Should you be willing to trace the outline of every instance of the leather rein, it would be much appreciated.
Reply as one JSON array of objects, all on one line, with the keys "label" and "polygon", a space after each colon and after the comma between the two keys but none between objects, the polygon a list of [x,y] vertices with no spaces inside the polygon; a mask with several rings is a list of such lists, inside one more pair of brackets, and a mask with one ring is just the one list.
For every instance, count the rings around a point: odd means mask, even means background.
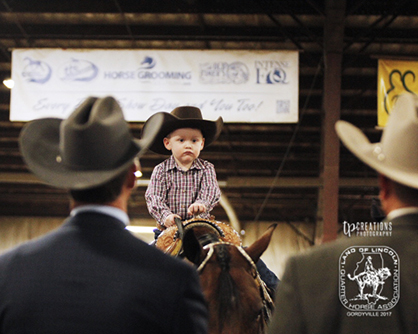
[{"label": "leather rein", "polygon": [[255,264],[251,257],[247,254],[243,248],[232,243],[221,241],[217,242],[214,242],[204,246],[203,249],[209,249],[207,254],[205,258],[198,267],[197,270],[200,275],[203,270],[214,253],[214,248],[219,245],[227,245],[235,247],[241,254],[251,266],[254,280],[259,288],[263,304],[263,309],[261,314],[263,322],[267,324],[271,316],[274,303],[269,294],[265,283],[260,277],[259,273]]}]

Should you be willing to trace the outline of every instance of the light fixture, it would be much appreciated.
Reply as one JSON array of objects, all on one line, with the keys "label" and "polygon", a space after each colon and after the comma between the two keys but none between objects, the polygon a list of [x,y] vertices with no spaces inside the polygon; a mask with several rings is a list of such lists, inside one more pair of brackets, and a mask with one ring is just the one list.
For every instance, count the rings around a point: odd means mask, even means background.
[{"label": "light fixture", "polygon": [[141,166],[140,161],[138,157],[136,157],[133,162],[134,162],[135,166],[136,164],[136,169],[137,169],[134,174],[135,174],[135,176],[137,180],[143,176],[142,172],[141,171]]},{"label": "light fixture", "polygon": [[141,226],[129,225],[125,228],[128,230],[134,233],[155,233],[152,231],[156,228],[152,226]]},{"label": "light fixture", "polygon": [[9,89],[12,89],[14,86],[14,81],[10,78],[3,80],[3,84]]}]

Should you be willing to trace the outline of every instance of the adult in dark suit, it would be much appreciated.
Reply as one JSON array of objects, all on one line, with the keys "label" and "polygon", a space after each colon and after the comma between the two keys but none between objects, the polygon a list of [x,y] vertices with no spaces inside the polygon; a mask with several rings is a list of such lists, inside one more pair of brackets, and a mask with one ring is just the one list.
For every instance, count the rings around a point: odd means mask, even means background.
[{"label": "adult in dark suit", "polygon": [[[353,333],[418,333],[418,289],[417,285],[418,251],[418,96],[407,94],[399,97],[379,143],[372,144],[358,128],[344,121],[337,121],[336,130],[341,140],[358,158],[378,172],[380,191],[379,196],[386,216],[382,222],[370,222],[370,218],[365,217],[366,224],[352,224],[344,223],[345,233],[351,237],[311,249],[305,253],[289,259],[276,296],[276,309],[268,333],[316,333],[320,334]],[[359,232],[360,236],[355,236]]]},{"label": "adult in dark suit", "polygon": [[83,102],[66,120],[52,119],[35,120],[24,127],[20,138],[21,152],[29,168],[41,179],[52,186],[70,189],[73,209],[70,216],[61,227],[45,236],[17,247],[0,256],[0,333],[66,333],[70,334],[95,333],[207,333],[207,308],[200,288],[198,275],[191,266],[166,255],[136,238],[125,228],[129,221],[127,213],[127,203],[135,184],[136,158],[142,155],[154,138],[161,124],[161,119],[157,119],[140,140],[133,139],[119,105],[113,97],[97,98],[92,97]]}]

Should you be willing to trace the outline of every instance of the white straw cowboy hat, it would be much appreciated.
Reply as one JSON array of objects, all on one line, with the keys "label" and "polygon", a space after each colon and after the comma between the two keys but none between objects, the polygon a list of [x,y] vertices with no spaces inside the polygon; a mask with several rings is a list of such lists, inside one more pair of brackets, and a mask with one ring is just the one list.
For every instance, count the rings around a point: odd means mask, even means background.
[{"label": "white straw cowboy hat", "polygon": [[116,100],[111,96],[102,98],[89,97],[65,120],[54,118],[47,118],[35,120],[25,125],[21,132],[19,140],[20,148],[24,160],[31,171],[46,183],[59,188],[74,189],[85,189],[98,186],[110,180],[129,166],[135,158],[141,156],[152,142],[162,123],[162,116],[154,118],[141,140],[133,139],[120,107]]},{"label": "white straw cowboy hat", "polygon": [[397,182],[414,188],[418,188],[418,98],[416,95],[407,93],[399,96],[397,100],[394,108],[389,117],[387,124],[382,133],[381,141],[377,143],[370,143],[367,137],[356,126],[344,121],[338,121],[335,127],[339,137],[348,149],[362,161],[378,172]]},{"label": "white straw cowboy hat", "polygon": [[163,140],[166,136],[175,130],[181,128],[187,128],[200,129],[205,139],[205,147],[208,146],[218,138],[222,130],[223,124],[223,120],[221,116],[215,121],[204,120],[200,109],[192,106],[181,106],[174,109],[171,113],[163,112],[159,112],[151,116],[144,124],[143,131],[147,130],[153,118],[163,116],[163,124],[153,143],[149,148],[153,152],[166,155],[170,154],[171,152],[165,148]]}]

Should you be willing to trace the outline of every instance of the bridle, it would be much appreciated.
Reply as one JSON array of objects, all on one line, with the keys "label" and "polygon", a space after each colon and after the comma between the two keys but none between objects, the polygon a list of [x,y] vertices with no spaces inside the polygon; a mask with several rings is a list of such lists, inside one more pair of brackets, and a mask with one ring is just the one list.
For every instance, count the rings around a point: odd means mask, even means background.
[{"label": "bridle", "polygon": [[260,313],[257,319],[259,322],[259,332],[260,334],[264,333],[274,307],[274,303],[267,289],[265,282],[261,279],[255,263],[252,259],[242,247],[238,234],[231,228],[227,229],[228,225],[222,223],[196,217],[183,224],[180,219],[176,221],[177,231],[173,238],[176,252],[170,252],[170,254],[177,256],[183,247],[182,242],[183,238],[192,230],[196,227],[210,228],[211,232],[197,236],[196,239],[204,250],[209,249],[203,261],[197,266],[197,272],[201,275],[205,267],[215,252],[215,247],[221,245],[226,245],[235,247],[244,258],[250,265],[253,278],[259,290],[263,305]]},{"label": "bridle", "polygon": [[197,271],[200,275],[204,269],[211,257],[213,256],[215,247],[219,245],[228,245],[237,249],[250,265],[253,273],[253,277],[260,291],[261,299],[262,297],[263,308],[261,314],[261,324],[267,324],[270,318],[274,303],[269,294],[265,283],[260,277],[259,273],[255,264],[251,257],[247,254],[243,248],[232,243],[221,241],[215,242],[205,245],[202,249],[208,249],[208,251],[205,258],[198,267]]}]

